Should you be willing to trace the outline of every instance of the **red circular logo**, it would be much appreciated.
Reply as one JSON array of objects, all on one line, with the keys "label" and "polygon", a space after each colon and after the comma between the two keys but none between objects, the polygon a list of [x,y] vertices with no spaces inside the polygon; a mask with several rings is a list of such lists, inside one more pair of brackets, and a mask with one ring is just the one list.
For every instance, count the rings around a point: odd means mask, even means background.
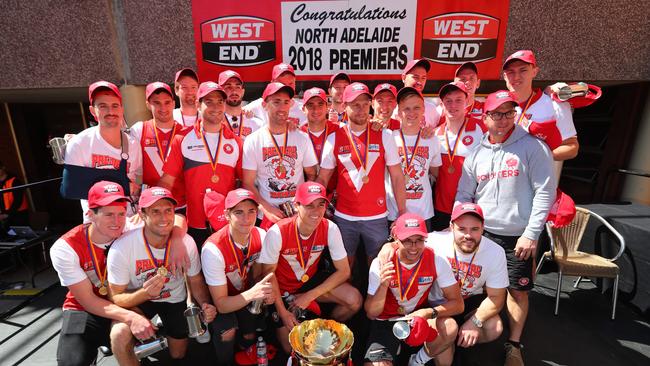
[{"label": "red circular logo", "polygon": [[234,149],[232,145],[228,143],[224,145],[223,150],[225,153],[230,154],[234,151]]},{"label": "red circular logo", "polygon": [[465,136],[462,141],[465,146],[468,146],[472,144],[474,140],[472,136]]},{"label": "red circular logo", "polygon": [[529,281],[530,281],[529,278],[525,277],[523,277],[518,280],[518,284],[521,286],[525,286],[528,285]]}]

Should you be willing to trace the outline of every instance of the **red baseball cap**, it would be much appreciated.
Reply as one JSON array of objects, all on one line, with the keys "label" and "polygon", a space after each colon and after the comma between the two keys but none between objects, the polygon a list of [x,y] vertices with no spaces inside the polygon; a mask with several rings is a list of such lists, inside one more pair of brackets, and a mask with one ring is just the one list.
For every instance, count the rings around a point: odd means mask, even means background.
[{"label": "red baseball cap", "polygon": [[359,96],[363,94],[368,95],[372,100],[372,96],[370,93],[368,87],[364,84],[359,82],[355,82],[348,85],[345,89],[343,95],[343,102],[351,102],[355,100]]},{"label": "red baseball cap", "polygon": [[203,199],[204,209],[205,214],[208,220],[214,231],[218,230],[225,226],[227,223],[224,212],[225,210],[225,199],[224,195],[216,191],[208,190],[205,194]]},{"label": "red baseball cap", "polygon": [[108,181],[99,181],[91,187],[88,193],[88,208],[95,208],[107,206],[117,201],[122,201],[124,205],[131,201],[129,197],[125,196],[123,187],[119,184]]},{"label": "red baseball cap", "polygon": [[293,88],[289,86],[283,84],[279,82],[270,82],[266,87],[264,91],[262,96],[263,100],[265,100],[270,96],[282,91],[289,93],[291,99],[295,94],[295,92]]},{"label": "red baseball cap", "polygon": [[311,98],[316,97],[321,98],[323,101],[327,103],[327,96],[324,90],[320,88],[314,87],[309,89],[304,92],[302,101],[305,105]]},{"label": "red baseball cap", "polygon": [[147,208],[149,207],[161,199],[166,199],[170,200],[174,206],[178,205],[176,200],[168,189],[162,187],[158,187],[154,186],[146,189],[142,192],[139,201],[139,208]]},{"label": "red baseball cap", "polygon": [[441,99],[447,94],[453,91],[458,90],[462,91],[467,97],[468,93],[467,89],[466,84],[460,81],[455,81],[443,85],[439,91],[439,98]]},{"label": "red baseball cap", "polygon": [[232,78],[236,78],[238,80],[243,84],[243,80],[240,74],[235,71],[231,70],[224,70],[226,71],[221,72],[218,77],[218,84],[222,86],[226,83],[228,79]]},{"label": "red baseball cap", "polygon": [[329,204],[329,201],[326,195],[326,190],[324,186],[319,183],[315,182],[306,182],[299,185],[295,194],[294,201],[302,205],[307,205],[311,203],[317,199],[325,199]]},{"label": "red baseball cap", "polygon": [[147,101],[151,95],[158,90],[162,89],[166,92],[173,98],[174,96],[168,84],[161,82],[156,81],[158,82],[149,83],[146,87],[145,93],[146,99]]},{"label": "red baseball cap", "polygon": [[257,206],[258,202],[255,196],[251,191],[241,188],[230,191],[225,198],[225,204],[224,208],[229,209],[235,206],[241,202],[245,200],[252,200]]},{"label": "red baseball cap", "polygon": [[348,74],[347,74],[343,72],[339,72],[331,76],[330,81],[328,87],[329,88],[331,87],[334,81],[339,80],[347,80],[349,84],[350,82],[351,84],[351,79]]},{"label": "red baseball cap", "polygon": [[271,80],[274,80],[282,74],[286,72],[290,73],[295,76],[295,72],[294,67],[289,64],[285,63],[282,63],[275,65],[272,70],[272,76]]},{"label": "red baseball cap", "polygon": [[197,74],[193,69],[189,68],[184,68],[182,69],[177,71],[175,75],[174,82],[174,83],[178,82],[179,78],[183,76],[189,76],[193,78],[199,83],[199,79]]},{"label": "red baseball cap", "polygon": [[532,65],[535,66],[537,65],[536,60],[534,53],[530,50],[520,50],[515,52],[509,56],[508,57],[504,63],[502,69],[505,69],[510,62],[517,60],[519,60]]},{"label": "red baseball cap", "polygon": [[471,62],[466,62],[462,64],[456,69],[454,76],[457,77],[460,71],[464,69],[469,69],[473,70],[478,76],[478,69],[475,63]]},{"label": "red baseball cap", "polygon": [[512,93],[506,90],[502,90],[494,92],[488,95],[485,101],[484,107],[484,111],[488,112],[494,110],[503,104],[503,103],[510,102],[517,104],[516,99]]},{"label": "red baseball cap", "polygon": [[414,235],[418,235],[426,237],[428,233],[424,219],[420,216],[416,214],[412,213],[405,213],[397,218],[394,224],[393,231],[394,236],[401,241],[409,237]]},{"label": "red baseball cap", "polygon": [[383,83],[378,85],[377,85],[374,90],[373,97],[374,99],[380,92],[384,91],[388,91],[392,93],[394,97],[397,97],[397,91],[396,87],[391,84],[387,83]]},{"label": "red baseball cap", "polygon": [[414,67],[419,66],[424,67],[427,73],[428,72],[429,72],[431,68],[430,62],[426,59],[414,59],[410,61],[409,61],[405,67],[403,71],[402,76],[404,76],[410,72]]},{"label": "red baseball cap", "polygon": [[90,84],[88,90],[88,94],[90,105],[93,105],[95,93],[99,91],[105,90],[109,91],[113,93],[122,101],[122,97],[118,87],[114,84],[104,80],[100,80]]},{"label": "red baseball cap", "polygon": [[197,99],[200,100],[211,92],[216,91],[221,93],[224,99],[228,98],[226,93],[220,85],[212,81],[207,81],[209,82],[204,82],[199,85],[199,87],[197,95]]},{"label": "red baseball cap", "polygon": [[450,221],[453,221],[465,214],[472,214],[478,217],[482,221],[484,221],[483,211],[479,205],[474,203],[461,203],[456,205],[453,209]]},{"label": "red baseball cap", "polygon": [[398,105],[399,103],[406,95],[415,93],[419,96],[424,100],[424,98],[419,90],[416,89],[412,87],[404,87],[399,90],[396,97]]}]

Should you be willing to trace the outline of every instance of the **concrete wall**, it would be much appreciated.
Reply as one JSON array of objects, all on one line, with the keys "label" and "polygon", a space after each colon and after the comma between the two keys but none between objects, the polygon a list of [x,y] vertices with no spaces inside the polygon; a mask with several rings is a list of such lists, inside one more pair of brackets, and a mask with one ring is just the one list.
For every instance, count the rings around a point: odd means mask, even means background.
[{"label": "concrete wall", "polygon": [[[81,88],[98,79],[106,79],[117,83],[142,85],[155,80],[171,82],[174,71],[182,67],[196,65],[191,18],[191,0],[89,0],[71,1],[41,0],[37,2],[12,0],[0,1],[0,30],[0,63],[3,71],[0,75],[0,90],[44,88]],[[542,70],[539,79],[546,80],[630,81],[639,80],[650,80],[650,67],[646,64],[650,57],[650,45],[647,41],[650,25],[645,9],[650,9],[650,0],[631,1],[592,0],[554,1],[512,0],[506,42],[506,54],[525,47],[535,50]]]}]

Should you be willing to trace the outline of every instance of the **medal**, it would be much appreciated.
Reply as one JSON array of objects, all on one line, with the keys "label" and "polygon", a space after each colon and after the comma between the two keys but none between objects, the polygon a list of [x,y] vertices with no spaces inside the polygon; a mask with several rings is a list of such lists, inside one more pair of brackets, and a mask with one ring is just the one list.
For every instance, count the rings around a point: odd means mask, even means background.
[{"label": "medal", "polygon": [[[326,122],[326,126],[324,132],[320,137],[316,137],[319,141],[315,141],[315,137],[308,128],[307,129],[308,134],[310,138],[311,143],[318,160],[319,165],[319,167],[322,160],[323,149],[325,142],[326,142],[329,131],[329,123]],[[321,137],[323,142],[321,143],[320,144]],[[318,149],[317,146],[321,146]]]},{"label": "medal", "polygon": [[405,166],[404,170],[406,179],[408,178],[410,173],[412,169],[412,164],[414,160],[414,157],[418,148],[420,142],[420,138],[421,128],[418,132],[414,146],[411,150],[411,154],[410,159],[408,154],[409,148],[407,145],[405,137],[401,128],[400,130],[400,136],[403,143],[404,153],[404,160]]},{"label": "medal", "polygon": [[369,182],[369,178],[368,175],[364,175],[362,178],[362,182],[365,184],[366,184]]},{"label": "medal", "polygon": [[207,140],[205,137],[205,131],[201,131],[201,137],[204,143],[204,147],[207,154],[209,158],[209,162],[211,166],[213,174],[211,178],[211,182],[217,184],[220,178],[217,176],[216,169],[218,162],[218,158],[220,151],[222,136],[223,129],[219,130],[217,147],[214,156],[212,153]]},{"label": "medal", "polygon": [[160,275],[164,277],[166,277],[168,273],[168,270],[164,267],[160,266],[162,267],[158,267],[157,271],[156,271],[158,275]]},{"label": "medal", "polygon": [[455,170],[455,167],[451,165],[449,165],[447,170],[449,174],[454,174]]},{"label": "medal", "polygon": [[293,219],[293,223],[295,226],[295,232],[297,247],[298,257],[299,263],[302,269],[304,274],[301,276],[300,281],[304,283],[308,281],[310,277],[307,273],[307,267],[309,256],[313,247],[313,243],[315,239],[315,235],[312,233],[313,238],[311,244],[308,245],[309,249],[309,253],[307,255],[303,250],[303,246],[301,238],[299,234],[298,228],[297,219]]},{"label": "medal", "polygon": [[169,152],[171,143],[175,135],[176,129],[176,123],[175,121],[170,135],[165,146],[165,148],[163,151],[163,145],[159,138],[158,133],[158,129],[154,121],[153,125],[155,141],[157,146],[158,154],[160,158],[163,163],[165,162]]},{"label": "medal", "polygon": [[301,282],[305,283],[309,280],[309,276],[307,274],[303,274],[303,276],[301,278]]},{"label": "medal", "polygon": [[278,167],[278,172],[283,175],[286,174],[286,170],[285,166],[280,163],[280,165]]},{"label": "medal", "polygon": [[98,293],[102,296],[104,296],[108,295],[108,291],[105,285],[103,283],[98,289]]},{"label": "medal", "polygon": [[448,134],[449,126],[449,122],[445,127],[445,140],[447,148],[449,165],[447,169],[448,173],[452,175],[455,171],[455,167],[453,165],[454,158],[455,158],[459,141],[462,139],[462,135],[466,126],[467,121],[469,117],[466,117],[457,135],[454,143],[453,150],[452,149],[449,142]]},{"label": "medal", "polygon": [[[403,283],[403,268],[399,259],[398,249],[396,250],[394,255],[396,264],[395,262],[396,273],[399,295],[398,302],[404,302],[407,298],[408,293],[418,277],[418,275],[422,262],[422,255],[418,260],[409,277],[406,281],[406,283]],[[401,304],[397,311],[401,314],[405,314],[405,308]]]},{"label": "medal", "polygon": [[456,248],[454,244],[454,249],[455,269],[453,265],[452,266],[452,270],[454,274],[454,276],[459,284],[461,289],[461,293],[463,291],[463,287],[470,271],[471,270],[471,266],[474,260],[475,256],[478,251],[478,246],[474,251],[474,252],[466,269],[464,278],[462,280],[459,278],[460,266],[460,262],[457,257]]},{"label": "medal", "polygon": [[369,137],[370,133],[367,125],[366,128],[366,135],[365,152],[363,155],[357,143],[358,138],[351,133],[348,125],[344,127],[347,136],[352,146],[356,156],[360,164],[359,172],[363,174],[362,179],[363,184],[368,183],[369,179],[367,173],[366,166],[367,168],[367,159],[369,147]]},{"label": "medal", "polygon": [[405,310],[403,306],[399,306],[397,310],[398,313],[402,315],[406,314],[405,313]]},{"label": "medal", "polygon": [[164,257],[161,265],[158,264],[158,260],[156,260],[152,252],[149,244],[145,234],[144,233],[144,227],[142,230],[142,235],[144,242],[145,249],[149,260],[153,268],[156,268],[156,273],[166,278],[169,272],[167,268],[169,260],[170,246],[170,240],[168,237],[165,247]]},{"label": "medal", "polygon": [[239,255],[240,250],[237,250],[231,235],[229,232],[228,238],[228,242],[236,262],[237,267],[239,276],[240,276],[242,287],[240,290],[244,288],[248,272],[247,270],[248,268],[246,265],[248,257],[245,253],[241,259]]},{"label": "medal", "polygon": [[212,183],[218,183],[219,181],[219,177],[216,175],[212,175],[211,180]]},{"label": "medal", "polygon": [[276,169],[280,176],[276,176],[281,179],[285,179],[286,172],[287,172],[286,168],[283,164],[284,158],[286,151],[288,139],[288,126],[286,126],[284,134],[284,144],[281,150],[279,146],[273,135],[269,129],[267,129],[277,154],[279,158],[278,164]]}]

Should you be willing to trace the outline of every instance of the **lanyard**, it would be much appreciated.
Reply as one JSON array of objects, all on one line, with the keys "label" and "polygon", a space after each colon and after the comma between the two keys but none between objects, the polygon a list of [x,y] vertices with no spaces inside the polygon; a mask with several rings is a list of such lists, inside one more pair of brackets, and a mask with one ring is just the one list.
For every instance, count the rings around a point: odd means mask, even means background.
[{"label": "lanyard", "polygon": [[404,148],[404,154],[406,166],[405,169],[405,173],[409,173],[410,172],[413,160],[420,142],[421,132],[421,127],[418,131],[417,137],[411,153],[411,157],[409,158],[408,152],[409,148],[408,148],[404,134],[402,129],[400,129],[400,136],[402,140]]},{"label": "lanyard", "polygon": [[[450,166],[449,170],[453,169],[453,161],[456,155],[457,149],[459,142],[462,138],[462,135],[465,129],[468,118],[466,117],[457,135],[454,143],[453,150],[452,149],[449,142],[448,131],[449,133],[449,121],[447,121],[447,125],[445,127],[445,140],[447,148],[448,154],[449,166]],[[454,173],[451,170],[450,173]]]},{"label": "lanyard", "polygon": [[456,249],[454,245],[454,256],[456,264],[456,268],[454,271],[454,275],[456,279],[459,283],[460,284],[460,288],[463,289],[464,284],[467,278],[471,268],[471,266],[475,258],[476,253],[478,252],[478,248],[475,250],[471,258],[464,276],[463,280],[460,280],[459,277],[460,267],[460,263],[458,259]]},{"label": "lanyard", "polygon": [[349,127],[350,126],[345,126],[346,134],[350,142],[353,147],[355,154],[360,163],[361,167],[365,173],[366,169],[368,152],[369,148],[369,135],[370,135],[368,126],[366,126],[366,141],[364,154],[362,154],[360,149],[357,143],[358,137],[354,136],[353,135]]},{"label": "lanyard", "polygon": [[[322,158],[322,154],[324,149],[323,146],[327,138],[329,131],[329,125],[326,121],[326,124],[324,132],[322,139],[323,143],[321,145],[320,152],[317,153],[317,156],[319,164],[320,165]],[[315,142],[313,134],[309,131],[309,128],[307,128],[311,142],[315,152],[316,152],[316,142]],[[322,137],[318,137],[319,141]]]},{"label": "lanyard", "polygon": [[[315,239],[315,236],[313,232],[314,237],[311,244],[309,246],[309,253],[304,253],[302,246],[302,240],[299,234],[297,219],[294,219],[295,231],[296,240],[298,249],[298,258],[303,272],[306,272],[309,255],[310,255],[313,248],[313,244]],[[302,282],[306,282],[309,278],[305,273],[303,276]]]},{"label": "lanyard", "polygon": [[400,301],[404,301],[408,293],[416,279],[420,269],[422,263],[421,256],[411,274],[404,285],[403,283],[402,270],[402,266],[399,260],[399,256],[396,249],[395,257],[396,267],[397,271],[396,271],[398,286],[400,297]]},{"label": "lanyard", "polygon": [[237,266],[240,277],[242,280],[242,284],[244,283],[247,276],[247,272],[246,267],[247,259],[250,254],[250,247],[246,256],[242,250],[242,259],[240,260],[239,252],[240,252],[236,246],[233,239],[231,234],[229,232],[228,237],[228,241],[236,261]]},{"label": "lanyard", "polygon": [[[244,123],[243,114],[243,112],[240,112],[238,129],[237,133],[232,126],[232,125],[225,112],[224,113],[224,117],[226,120],[230,128],[236,135],[241,137],[242,135],[242,131]],[[236,116],[232,116],[235,118],[236,118]]]},{"label": "lanyard", "polygon": [[202,130],[201,137],[204,143],[204,148],[209,158],[209,159],[213,174],[210,180],[214,183],[217,183],[219,179],[218,175],[216,173],[216,169],[218,162],[218,158],[220,151],[223,129],[220,129],[218,137],[218,141],[215,153],[212,153],[207,140],[205,136],[206,132]]},{"label": "lanyard", "polygon": [[521,125],[522,122],[525,115],[525,113],[531,104],[532,101],[534,96],[535,96],[535,91],[533,91],[527,101],[524,107],[521,111],[521,113],[518,120],[517,121],[516,125]]},{"label": "lanyard", "polygon": [[165,162],[170,148],[171,143],[175,135],[176,131],[176,124],[175,122],[170,135],[170,136],[167,141],[167,143],[164,150],[163,151],[162,144],[158,135],[158,129],[154,119],[153,126],[155,139],[158,151],[158,153],[160,157],[162,162]]},{"label": "lanyard", "polygon": [[[165,270],[168,265],[169,257],[170,240],[168,239],[165,245],[164,257],[162,261],[164,263],[160,266],[156,263],[158,262],[153,255],[152,251],[145,234],[144,233],[144,227],[142,230],[142,234],[145,244],[145,248],[150,262],[154,268],[158,268],[159,274],[161,268],[165,268]],[[162,271],[165,273],[160,273],[166,275],[166,271]]]},{"label": "lanyard", "polygon": [[106,282],[107,269],[104,261],[104,269],[105,270],[101,271],[95,250],[95,246],[90,239],[89,234],[89,228],[85,228],[85,234],[86,242],[88,246],[95,272],[100,282],[99,291],[101,295],[105,295],[108,293],[103,293],[106,289],[105,280]]}]

